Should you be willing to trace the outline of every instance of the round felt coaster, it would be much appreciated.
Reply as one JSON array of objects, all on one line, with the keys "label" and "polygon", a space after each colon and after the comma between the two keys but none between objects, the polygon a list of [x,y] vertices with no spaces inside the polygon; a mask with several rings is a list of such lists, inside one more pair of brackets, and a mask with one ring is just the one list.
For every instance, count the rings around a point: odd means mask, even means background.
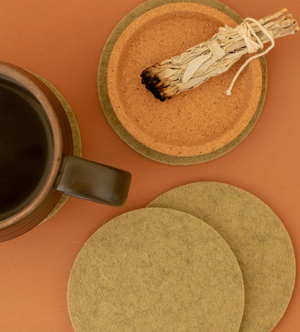
[{"label": "round felt coaster", "polygon": [[244,300],[244,291],[241,271],[235,257],[224,239],[211,227],[194,216],[174,210],[157,208],[146,208],[126,213],[111,220],[99,229],[85,244],[74,262],[68,285],[68,309],[75,332],[91,332],[95,331],[108,332],[155,332],[159,331],[170,332],[189,332],[194,331],[217,332],[224,331],[229,332],[238,331],[243,314]]},{"label": "round felt coaster", "polygon": [[295,260],[293,248],[290,238],[283,224],[273,211],[263,202],[248,192],[230,185],[212,182],[199,182],[181,186],[165,193],[152,202],[147,206],[152,207],[172,208],[191,214],[203,220],[212,227],[225,239],[236,256],[241,268],[244,279],[245,291],[245,310],[240,332],[270,332],[277,324],[286,310],[293,292],[295,280]]},{"label": "round felt coaster", "polygon": [[[183,93],[163,103],[157,100],[145,88],[140,81],[139,73],[154,61],[158,62],[159,55],[156,59],[147,60],[154,54],[163,50],[168,51],[168,42],[164,42],[163,47],[153,45],[149,47],[147,40],[157,40],[152,36],[161,36],[155,32],[159,25],[170,23],[172,32],[168,33],[168,39],[176,38],[169,48],[176,44],[187,47],[176,41],[183,39],[185,43],[188,36],[196,35],[171,23],[183,20],[183,24],[195,23],[196,31],[209,34],[203,39],[208,39],[214,29],[228,21],[239,23],[244,20],[230,8],[215,0],[172,1],[166,0],[150,0],[134,9],[115,28],[108,39],[101,56],[98,71],[98,91],[102,108],[108,121],[118,135],[132,148],[146,157],[162,163],[178,165],[185,165],[201,163],[214,159],[228,152],[238,145],[251,132],[259,117],[265,100],[267,83],[266,62],[264,57],[252,63],[253,67],[246,68],[245,77],[235,86],[236,94],[229,97],[224,95],[222,89],[229,85],[231,79],[239,65],[222,75],[222,79],[218,78],[211,79],[200,87],[187,93]],[[168,10],[170,6],[174,7],[174,19],[170,15],[155,21],[155,15],[163,15],[162,10]],[[146,27],[140,27],[140,33],[136,32],[132,25],[143,24],[144,18]],[[200,9],[199,17],[195,19],[197,4]],[[199,23],[203,21],[204,28],[199,29]],[[167,55],[160,55],[162,61]],[[122,44],[122,38],[128,40]],[[182,14],[177,11],[182,7]],[[159,27],[165,31],[167,27]],[[210,14],[211,20],[206,21]],[[141,60],[146,64],[140,65]],[[145,47],[139,44],[146,43]],[[178,37],[178,33],[183,36]]]},{"label": "round felt coaster", "polygon": [[[49,82],[43,78],[36,74],[33,74],[37,77],[52,91],[62,105],[65,112],[69,121],[72,133],[73,143],[73,156],[80,157],[82,156],[82,151],[81,138],[80,131],[78,126],[77,121],[69,105],[65,99],[57,89]],[[55,206],[46,218],[42,222],[42,223],[47,220],[55,214],[66,202],[69,196],[64,194],[63,194]]]}]

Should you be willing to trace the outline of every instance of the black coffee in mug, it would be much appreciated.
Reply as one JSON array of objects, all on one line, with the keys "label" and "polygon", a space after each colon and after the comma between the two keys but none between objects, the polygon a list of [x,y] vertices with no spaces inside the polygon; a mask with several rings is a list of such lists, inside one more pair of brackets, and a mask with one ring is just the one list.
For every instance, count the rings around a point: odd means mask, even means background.
[{"label": "black coffee in mug", "polygon": [[0,188],[0,220],[5,219],[15,214],[24,208],[28,203],[32,201],[41,188],[47,176],[49,169],[49,161],[52,157],[52,135],[49,123],[42,110],[42,106],[30,92],[26,90],[21,86],[5,77],[0,77]]},{"label": "black coffee in mug", "polygon": [[0,61],[0,242],[10,240],[25,233],[39,224],[56,209],[63,194],[119,208],[125,204],[128,194],[131,181],[131,174],[124,170],[74,156],[73,135],[68,116],[61,102],[53,92],[51,88],[35,75],[17,66]]}]

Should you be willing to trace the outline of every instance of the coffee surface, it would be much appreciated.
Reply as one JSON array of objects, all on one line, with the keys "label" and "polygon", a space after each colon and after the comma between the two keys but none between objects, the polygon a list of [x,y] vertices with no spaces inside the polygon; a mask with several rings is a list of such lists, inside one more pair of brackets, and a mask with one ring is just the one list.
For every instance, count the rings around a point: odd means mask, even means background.
[{"label": "coffee surface", "polygon": [[0,80],[0,220],[6,219],[24,208],[34,198],[41,188],[46,178],[50,167],[49,162],[51,158],[52,144],[52,136],[50,126],[41,106],[36,99],[22,88],[10,82]]}]

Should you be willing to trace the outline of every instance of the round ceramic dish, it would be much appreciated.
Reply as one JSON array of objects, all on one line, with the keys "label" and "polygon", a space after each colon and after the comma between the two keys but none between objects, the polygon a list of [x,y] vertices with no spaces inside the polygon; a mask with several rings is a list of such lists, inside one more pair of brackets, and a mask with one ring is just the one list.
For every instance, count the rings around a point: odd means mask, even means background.
[{"label": "round ceramic dish", "polygon": [[194,164],[214,159],[231,150],[246,137],[254,126],[261,112],[266,93],[266,66],[264,58],[254,60],[244,70],[235,84],[232,96],[223,95],[235,73],[247,57],[236,64],[227,72],[211,79],[197,88],[180,94],[164,102],[158,100],[142,85],[140,74],[148,66],[181,53],[192,46],[209,39],[218,31],[218,27],[228,24],[233,27],[243,19],[226,6],[216,1],[165,1],[151,0],[137,7],[120,22],[109,37],[101,57],[98,74],[98,91],[103,110],[109,122],[117,133],[129,146],[150,159],[169,164]]}]

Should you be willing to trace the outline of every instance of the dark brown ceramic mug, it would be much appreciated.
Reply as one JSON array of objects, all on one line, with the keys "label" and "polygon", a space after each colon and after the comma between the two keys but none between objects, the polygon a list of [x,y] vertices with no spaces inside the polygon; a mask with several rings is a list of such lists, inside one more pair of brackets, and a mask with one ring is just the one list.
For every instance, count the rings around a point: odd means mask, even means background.
[{"label": "dark brown ceramic mug", "polygon": [[113,206],[122,206],[127,199],[131,178],[130,173],[119,169],[89,161],[73,156],[73,143],[71,127],[63,107],[53,92],[39,78],[27,71],[10,64],[0,62],[0,242],[11,239],[28,231],[45,219],[56,205],[63,193],[96,202]]}]

